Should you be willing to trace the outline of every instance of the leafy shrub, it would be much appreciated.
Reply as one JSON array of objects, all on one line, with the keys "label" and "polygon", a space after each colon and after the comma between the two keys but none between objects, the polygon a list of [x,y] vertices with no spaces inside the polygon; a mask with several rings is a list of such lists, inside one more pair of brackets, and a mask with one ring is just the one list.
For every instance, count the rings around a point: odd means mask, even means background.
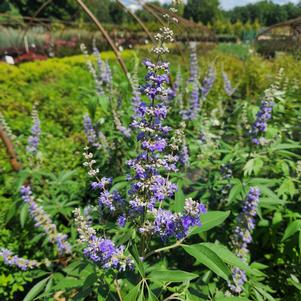
[{"label": "leafy shrub", "polygon": [[[84,146],[89,143],[84,133],[102,133],[106,140],[97,140],[88,146],[96,161],[94,165],[101,177],[115,177],[111,187],[106,189],[109,195],[118,189],[124,198],[128,197],[129,183],[125,175],[128,170],[125,163],[140,154],[139,142],[133,134],[129,138],[124,135],[133,115],[131,86],[114,60],[111,52],[102,54],[103,67],[108,59],[114,81],[104,81],[99,73],[104,94],[99,95],[95,89],[96,84],[86,65],[87,56],[78,56],[23,64],[17,67],[2,64],[0,78],[0,109],[16,138],[13,142],[24,168],[17,174],[11,171],[4,148],[0,149],[2,174],[0,175],[2,224],[1,246],[11,249],[15,254],[37,260],[43,264],[35,271],[8,273],[7,267],[3,264],[2,297],[20,299],[27,294],[42,300],[61,298],[80,300],[118,300],[120,293],[123,300],[163,300],[167,298],[181,298],[185,300],[225,300],[229,294],[228,282],[232,281],[233,268],[246,271],[247,280],[239,297],[235,292],[229,300],[296,300],[300,294],[300,272],[298,268],[300,255],[300,198],[298,194],[300,187],[300,151],[299,140],[300,84],[299,61],[288,55],[268,61],[251,53],[246,56],[215,49],[198,59],[196,53],[191,55],[191,71],[185,65],[178,71],[178,56],[170,55],[172,84],[177,96],[170,101],[166,123],[181,133],[177,145],[181,150],[181,162],[177,162],[180,171],[169,173],[168,180],[179,187],[173,198],[167,197],[161,207],[174,213],[183,211],[186,199],[202,200],[209,212],[200,216],[201,226],[190,229],[184,240],[172,238],[169,243],[158,238],[145,240],[150,253],[141,261],[141,249],[134,247],[141,242],[141,234],[132,226],[130,217],[124,229],[115,224],[118,217],[104,209],[100,212],[99,199],[103,194],[90,188],[91,180],[82,165],[85,161],[82,155]],[[80,206],[89,226],[101,236],[103,232],[116,244],[130,246],[124,250],[136,266],[133,270],[119,272],[100,268],[82,255],[83,246],[78,243],[72,210]],[[18,191],[23,183],[32,185],[36,202],[47,212],[59,232],[66,234],[73,247],[73,257],[60,257],[39,228],[34,228],[27,206],[20,198]],[[252,243],[248,243],[250,252],[243,262],[231,244],[234,229],[238,224],[242,206],[250,187],[258,187],[261,191]],[[259,99],[270,101],[272,96],[274,103],[271,116],[265,119],[267,131],[258,135],[263,145],[252,145],[250,134],[258,118]],[[34,103],[38,109],[42,132],[36,157],[31,158],[25,149],[32,125],[30,114]],[[146,70],[137,66],[134,50],[122,52],[133,77],[141,84]],[[185,120],[183,112],[196,109],[196,119]],[[228,94],[222,72],[226,74],[233,91]],[[81,121],[87,112],[91,123],[84,129]],[[97,72],[97,58],[88,56]],[[203,101],[192,102],[197,92]],[[45,257],[51,262],[50,266],[45,263]],[[207,71],[214,65],[215,72]],[[31,282],[25,287],[25,280]]]}]

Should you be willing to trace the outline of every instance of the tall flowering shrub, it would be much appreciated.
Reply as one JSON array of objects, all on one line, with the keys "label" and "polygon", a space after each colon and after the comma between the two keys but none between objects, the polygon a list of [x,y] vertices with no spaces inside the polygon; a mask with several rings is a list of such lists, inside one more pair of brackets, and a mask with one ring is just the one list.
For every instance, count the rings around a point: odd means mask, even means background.
[{"label": "tall flowering shrub", "polygon": [[[88,169],[88,173],[93,179],[91,186],[98,194],[99,209],[103,212],[102,218],[108,217],[113,218],[119,227],[128,227],[134,229],[139,237],[139,243],[140,257],[147,257],[150,252],[148,240],[158,237],[164,243],[171,239],[181,240],[186,237],[190,228],[201,225],[200,217],[207,211],[204,205],[189,198],[185,202],[182,212],[174,212],[167,208],[177,189],[177,185],[170,180],[168,174],[177,171],[177,163],[182,155],[182,160],[187,161],[187,149],[181,156],[182,146],[179,142],[181,131],[176,131],[173,135],[173,130],[165,122],[169,109],[170,86],[169,63],[163,60],[163,55],[169,51],[165,44],[174,40],[173,33],[168,27],[163,27],[155,37],[159,43],[153,47],[153,52],[158,58],[154,61],[146,59],[143,63],[147,71],[144,84],[140,87],[141,96],[134,91],[134,106],[135,110],[131,127],[135,130],[139,148],[138,155],[127,162],[130,169],[127,179],[130,188],[125,195],[121,191],[111,189],[112,179],[105,177],[100,177],[100,171],[96,166],[93,153],[87,147],[84,154],[85,160],[84,164]],[[100,237],[87,221],[78,208],[75,213],[78,232],[80,236],[80,240],[84,245],[84,255],[98,265],[105,269],[116,269],[120,271],[133,268],[134,263],[125,245],[118,245],[107,235]],[[132,245],[137,244],[131,240]]]}]

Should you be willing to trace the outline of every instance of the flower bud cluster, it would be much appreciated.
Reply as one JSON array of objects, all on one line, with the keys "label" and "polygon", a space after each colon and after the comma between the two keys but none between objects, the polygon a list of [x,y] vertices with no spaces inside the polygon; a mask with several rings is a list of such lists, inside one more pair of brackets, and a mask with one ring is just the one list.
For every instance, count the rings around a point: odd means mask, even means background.
[{"label": "flower bud cluster", "polygon": [[84,151],[83,155],[86,161],[82,164],[86,167],[88,167],[89,171],[88,170],[88,175],[92,177],[96,177],[99,172],[99,169],[97,168],[94,169],[93,165],[96,163],[96,160],[93,159],[93,153],[89,152],[88,153],[89,147],[85,147],[85,153]]},{"label": "flower bud cluster", "polygon": [[0,257],[2,257],[4,261],[5,264],[11,266],[15,266],[19,268],[24,271],[37,267],[39,267],[41,263],[37,262],[36,260],[32,260],[21,258],[16,255],[13,255],[13,254],[10,250],[3,248],[0,251]]},{"label": "flower bud cluster", "polygon": [[[155,40],[157,41],[157,45],[152,49],[153,53],[157,54],[159,56],[158,57],[167,53],[169,53],[169,49],[167,48],[166,43],[170,43],[174,42],[174,33],[169,27],[165,26],[159,29],[161,30],[155,36]],[[163,14],[163,18],[167,19],[169,25],[170,21],[172,21],[176,23],[178,22],[177,18],[172,17],[168,14]],[[173,8],[170,9],[171,12],[175,12],[177,10],[173,11],[175,9]]]},{"label": "flower bud cluster", "polygon": [[22,186],[20,191],[23,201],[29,205],[29,210],[31,215],[35,222],[35,227],[42,227],[47,235],[50,242],[57,245],[58,251],[60,255],[71,254],[71,247],[67,240],[67,235],[58,232],[56,225],[52,223],[50,216],[34,201],[31,189],[29,186]]}]

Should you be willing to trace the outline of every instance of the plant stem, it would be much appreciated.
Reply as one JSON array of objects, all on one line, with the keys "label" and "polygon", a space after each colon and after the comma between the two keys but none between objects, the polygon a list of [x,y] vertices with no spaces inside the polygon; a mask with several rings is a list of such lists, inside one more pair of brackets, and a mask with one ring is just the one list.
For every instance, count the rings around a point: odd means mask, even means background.
[{"label": "plant stem", "polygon": [[115,278],[114,283],[115,287],[120,301],[123,301],[122,295],[121,294],[120,287],[118,283],[118,280],[116,279]]},{"label": "plant stem", "polygon": [[150,252],[145,255],[144,258],[145,259],[155,254],[159,253],[163,251],[169,250],[177,247],[181,245],[185,238],[182,239],[178,241],[174,244],[169,246],[157,249]]}]

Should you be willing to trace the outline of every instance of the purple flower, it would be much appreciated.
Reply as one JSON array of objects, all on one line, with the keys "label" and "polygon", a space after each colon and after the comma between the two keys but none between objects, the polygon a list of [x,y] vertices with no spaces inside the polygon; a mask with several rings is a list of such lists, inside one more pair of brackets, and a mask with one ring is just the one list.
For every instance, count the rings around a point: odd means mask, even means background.
[{"label": "purple flower", "polygon": [[125,215],[122,215],[118,217],[117,222],[120,227],[125,227],[126,221],[127,221]]},{"label": "purple flower", "polygon": [[[97,73],[92,63],[89,58],[88,52],[84,44],[81,44],[80,47],[83,53],[86,58],[86,63],[89,71],[93,77],[95,84],[97,95],[102,96],[104,93],[102,85],[102,82]],[[99,65],[99,60],[100,58],[98,50],[95,47],[94,49],[94,55],[96,55],[98,62]]]},{"label": "purple flower", "polygon": [[180,161],[184,166],[188,166],[189,164],[189,152],[188,147],[185,142],[185,140],[182,146],[182,149],[179,156]]},{"label": "purple flower", "polygon": [[[242,207],[242,211],[238,217],[237,222],[238,223],[234,230],[232,237],[232,242],[235,254],[244,261],[246,261],[246,257],[248,254],[248,246],[252,241],[252,237],[251,233],[255,227],[255,222],[256,210],[258,206],[260,194],[260,190],[255,187],[251,187],[246,198]],[[244,272],[237,268],[233,270],[233,284],[230,283],[229,286],[233,292],[241,292],[243,289],[243,285],[247,280]]]},{"label": "purple flower", "polygon": [[36,155],[38,151],[39,142],[41,133],[40,122],[37,110],[34,108],[32,112],[33,125],[31,129],[31,134],[28,138],[28,144],[26,148],[27,152],[33,155]]},{"label": "purple flower", "polygon": [[191,199],[186,199],[185,205],[183,213],[172,213],[171,211],[162,209],[153,209],[154,220],[150,227],[146,225],[139,230],[143,232],[148,231],[160,236],[162,240],[166,241],[169,238],[173,237],[177,239],[181,239],[187,235],[190,228],[196,226],[201,226],[200,218],[202,214],[206,213],[206,209],[204,205],[195,201]]},{"label": "purple flower", "polygon": [[175,93],[176,96],[180,91],[180,89],[182,85],[182,75],[180,65],[177,72],[175,83],[174,81],[173,89]]},{"label": "purple flower", "polygon": [[193,89],[189,99],[189,108],[186,110],[182,110],[180,113],[182,117],[183,120],[195,120],[197,117],[198,113],[200,109],[199,89],[199,87],[198,82],[194,82],[193,87]]},{"label": "purple flower", "polygon": [[102,74],[103,66],[103,62],[101,58],[100,53],[97,47],[95,45],[93,48],[93,54],[95,57],[97,61],[98,73],[98,75],[101,75]]},{"label": "purple flower", "polygon": [[111,88],[112,88],[113,82],[111,69],[109,64],[108,61],[106,61],[104,73],[103,71],[102,75],[102,79],[103,83],[104,83]]},{"label": "purple flower", "polygon": [[84,129],[87,139],[89,143],[90,144],[95,147],[97,148],[101,145],[98,142],[97,134],[96,133],[93,127],[91,118],[90,117],[88,113],[86,113],[83,120]]},{"label": "purple flower", "polygon": [[83,252],[86,257],[101,266],[105,269],[116,269],[120,271],[124,271],[127,269],[132,269],[133,265],[133,261],[128,257],[124,253],[124,246],[116,247],[112,240],[103,238],[96,235],[96,231],[90,227],[85,217],[80,214],[80,209],[74,210],[75,218],[75,222],[77,226],[77,230],[80,235],[80,242],[87,244]]},{"label": "purple flower", "polygon": [[198,113],[200,109],[200,105],[199,84],[199,76],[198,63],[196,49],[196,43],[191,43],[190,46],[190,75],[189,82],[191,82],[193,86],[192,87],[192,91],[190,96],[188,100],[188,105],[189,107],[180,111],[183,120],[195,120],[197,117]]},{"label": "purple flower", "polygon": [[194,42],[190,42],[190,76],[189,81],[192,82],[198,82],[199,72],[198,60],[197,55],[197,44]]},{"label": "purple flower", "polygon": [[272,116],[272,109],[274,104],[273,102],[262,100],[260,108],[256,116],[256,119],[254,123],[250,132],[251,136],[253,137],[252,140],[253,143],[258,145],[262,142],[261,137],[259,137],[262,133],[266,132],[268,119],[269,120],[270,120]]},{"label": "purple flower", "polygon": [[238,268],[233,268],[232,270],[232,274],[233,284],[231,283],[229,283],[229,288],[235,293],[239,294],[242,292],[244,283],[247,281],[246,272]]},{"label": "purple flower", "polygon": [[207,97],[211,90],[214,84],[216,77],[216,73],[215,69],[213,65],[210,65],[209,68],[208,72],[205,77],[202,83],[201,92],[203,100],[204,99]]},{"label": "purple flower", "polygon": [[15,266],[19,268],[24,271],[30,269],[37,267],[41,264],[36,261],[37,260],[30,260],[18,257],[19,256],[13,255],[13,254],[10,250],[3,248],[0,251],[0,257],[2,257],[4,261],[5,264],[11,266]]},{"label": "purple flower", "polygon": [[135,64],[135,69],[133,74],[132,77],[132,108],[135,113],[141,101],[141,93],[139,85],[139,82],[137,74],[137,68]]},{"label": "purple flower", "polygon": [[165,155],[169,148],[167,136],[171,129],[162,124],[167,115],[168,86],[169,80],[169,68],[168,64],[161,62],[154,64],[147,59],[144,63],[148,70],[146,77],[146,83],[142,88],[142,92],[149,97],[150,103],[141,102],[136,109],[135,119],[132,123],[132,127],[138,131],[137,138],[141,146],[142,152],[134,159],[127,161],[133,173],[131,177],[133,182],[129,191],[130,199],[129,203],[132,210],[139,212],[144,209],[147,210],[152,210],[158,202],[160,202],[173,195],[176,190],[176,186],[159,174],[159,169],[164,170],[176,170],[176,166],[177,156]]},{"label": "purple flower", "polygon": [[226,93],[229,97],[233,95],[236,92],[237,88],[233,88],[230,80],[228,77],[227,73],[223,72],[222,74],[224,83],[224,89]]}]

